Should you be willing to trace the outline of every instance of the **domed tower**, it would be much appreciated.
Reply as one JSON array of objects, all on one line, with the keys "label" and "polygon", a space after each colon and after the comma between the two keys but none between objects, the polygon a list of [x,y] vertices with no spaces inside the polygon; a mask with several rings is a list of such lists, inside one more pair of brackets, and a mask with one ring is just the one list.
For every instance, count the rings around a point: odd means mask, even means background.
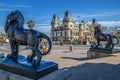
[{"label": "domed tower", "polygon": [[58,15],[54,14],[53,17],[52,21],[51,22],[51,37],[53,41],[56,41],[57,39],[58,28],[60,24],[59,23],[59,19]]},{"label": "domed tower", "polygon": [[66,11],[64,16],[63,23],[69,22],[73,22],[73,20],[69,11]]},{"label": "domed tower", "polygon": [[59,25],[59,19],[58,15],[54,14],[53,17],[52,21],[51,22],[51,28],[52,30],[57,28]]},{"label": "domed tower", "polygon": [[[63,21],[62,27],[63,27],[66,34],[65,36],[68,38],[65,40],[70,40],[68,41],[73,40],[74,36],[74,26],[73,17],[72,19],[71,15],[69,11],[66,11],[64,16]],[[63,33],[64,33],[64,32],[63,31]]]},{"label": "domed tower", "polygon": [[96,19],[94,19],[96,18],[92,19],[92,24],[95,24],[96,23]]},{"label": "domed tower", "polygon": [[92,20],[92,24],[94,27],[98,25],[98,24],[95,18],[93,19]]}]

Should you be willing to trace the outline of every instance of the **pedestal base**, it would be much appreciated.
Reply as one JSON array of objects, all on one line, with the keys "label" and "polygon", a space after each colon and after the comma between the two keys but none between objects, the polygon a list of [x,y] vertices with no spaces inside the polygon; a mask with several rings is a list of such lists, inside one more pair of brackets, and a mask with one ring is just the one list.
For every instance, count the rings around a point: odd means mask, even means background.
[{"label": "pedestal base", "polygon": [[57,64],[53,62],[41,61],[40,67],[34,68],[33,68],[31,63],[26,61],[28,60],[24,57],[23,56],[19,56],[18,61],[18,63],[16,63],[11,60],[7,58],[0,58],[0,69],[3,70],[17,74],[22,76],[30,78],[36,80],[40,78],[40,77],[44,77],[43,76],[48,74],[49,73],[54,71],[58,69],[58,64]]},{"label": "pedestal base", "polygon": [[89,59],[93,58],[97,58],[106,57],[110,55],[110,54],[119,53],[120,53],[120,50],[118,49],[106,49],[94,48],[90,48],[87,52],[87,58],[91,58]]}]

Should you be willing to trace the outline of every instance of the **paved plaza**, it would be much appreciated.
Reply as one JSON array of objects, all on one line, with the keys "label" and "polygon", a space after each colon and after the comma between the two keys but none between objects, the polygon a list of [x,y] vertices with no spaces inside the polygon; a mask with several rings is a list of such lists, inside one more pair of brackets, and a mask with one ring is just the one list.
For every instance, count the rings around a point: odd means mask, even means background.
[{"label": "paved plaza", "polygon": [[[52,61],[58,63],[60,69],[47,75],[41,78],[40,80],[120,80],[120,53],[111,55],[108,57],[93,59],[88,59],[87,56],[87,50],[89,49],[89,45],[74,45],[73,48],[73,52],[70,52],[69,49],[69,45],[65,45],[61,46],[57,45],[53,45],[52,49],[49,55],[43,56],[42,60],[48,61]],[[10,53],[10,51],[9,44],[4,44],[0,46],[0,53],[4,53],[5,55],[9,53]],[[20,46],[20,53],[26,56],[32,52],[29,50],[24,49],[27,48],[24,46]]]}]

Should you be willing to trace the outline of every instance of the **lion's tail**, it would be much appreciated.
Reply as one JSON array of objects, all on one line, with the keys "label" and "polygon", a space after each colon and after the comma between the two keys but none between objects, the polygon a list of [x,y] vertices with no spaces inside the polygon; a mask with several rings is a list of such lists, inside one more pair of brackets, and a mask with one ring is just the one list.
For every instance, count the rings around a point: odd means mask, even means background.
[{"label": "lion's tail", "polygon": [[46,39],[48,41],[49,47],[46,53],[45,53],[41,55],[45,55],[49,53],[52,47],[52,42],[48,36],[42,33],[40,33],[39,37],[42,38]]},{"label": "lion's tail", "polygon": [[119,43],[119,39],[115,36],[112,37],[117,40],[114,44],[115,45],[117,45]]}]

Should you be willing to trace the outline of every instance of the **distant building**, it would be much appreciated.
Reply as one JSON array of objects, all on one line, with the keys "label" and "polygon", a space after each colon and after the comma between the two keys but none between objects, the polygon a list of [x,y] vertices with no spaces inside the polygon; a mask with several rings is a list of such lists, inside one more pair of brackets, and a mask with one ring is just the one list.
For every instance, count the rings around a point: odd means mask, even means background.
[{"label": "distant building", "polygon": [[100,27],[102,32],[104,33],[108,33],[107,30],[107,26],[102,26]]},{"label": "distant building", "polygon": [[120,27],[117,27],[116,29],[115,36],[119,38],[120,40]]},{"label": "distant building", "polygon": [[52,41],[57,41],[55,42],[60,41],[67,42],[71,42],[75,40],[84,40],[86,39],[87,41],[92,40],[94,40],[94,29],[96,25],[98,25],[95,19],[92,20],[92,24],[91,25],[82,21],[80,23],[76,24],[75,23],[69,11],[66,11],[63,19],[62,23],[59,22],[59,16],[55,14],[54,13],[53,18],[51,22],[51,37]]}]

